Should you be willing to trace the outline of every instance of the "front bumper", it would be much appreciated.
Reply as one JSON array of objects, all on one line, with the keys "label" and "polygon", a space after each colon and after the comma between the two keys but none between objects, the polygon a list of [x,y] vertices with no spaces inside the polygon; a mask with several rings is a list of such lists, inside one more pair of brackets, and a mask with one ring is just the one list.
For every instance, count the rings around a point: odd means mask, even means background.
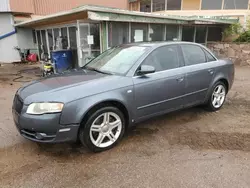
[{"label": "front bumper", "polygon": [[60,125],[60,118],[61,114],[60,113],[54,114],[34,115],[30,115],[25,113],[25,109],[24,108],[20,114],[19,114],[14,110],[16,109],[12,109],[14,122],[20,134],[25,138],[36,142],[45,143],[50,143],[71,142],[75,142],[77,139],[78,135],[79,125],[75,124],[71,125]]}]

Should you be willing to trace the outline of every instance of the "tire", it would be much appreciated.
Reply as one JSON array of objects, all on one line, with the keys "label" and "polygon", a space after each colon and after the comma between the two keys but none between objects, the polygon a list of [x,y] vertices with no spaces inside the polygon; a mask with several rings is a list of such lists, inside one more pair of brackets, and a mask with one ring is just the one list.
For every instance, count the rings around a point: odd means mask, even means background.
[{"label": "tire", "polygon": [[[223,106],[225,102],[227,93],[227,89],[226,85],[222,82],[220,81],[216,83],[213,87],[210,94],[209,95],[209,99],[207,103],[205,104],[205,108],[209,111],[214,112],[220,110]],[[217,95],[221,98],[220,102],[213,103],[214,100]],[[222,89],[221,93],[217,94],[218,92],[219,91],[218,88],[222,88]],[[217,93],[215,93],[216,91]],[[218,100],[219,102],[219,99]]]},{"label": "tire", "polygon": [[108,150],[112,148],[119,143],[123,136],[125,131],[125,121],[123,113],[117,108],[115,107],[109,106],[105,106],[107,107],[103,107],[88,115],[88,118],[85,125],[82,125],[82,127],[80,130],[79,135],[79,139],[83,145],[87,147],[90,151],[95,152],[100,152]]}]

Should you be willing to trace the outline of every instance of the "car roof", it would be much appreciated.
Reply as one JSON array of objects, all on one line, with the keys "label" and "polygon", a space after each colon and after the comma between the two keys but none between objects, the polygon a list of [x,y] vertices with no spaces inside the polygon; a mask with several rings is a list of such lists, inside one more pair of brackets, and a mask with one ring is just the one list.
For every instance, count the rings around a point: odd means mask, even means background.
[{"label": "car roof", "polygon": [[196,43],[192,42],[178,41],[160,41],[158,42],[142,42],[134,43],[120,45],[123,47],[130,46],[149,47],[151,47],[156,48],[162,46],[173,44],[186,44],[197,45],[205,47],[203,45]]}]

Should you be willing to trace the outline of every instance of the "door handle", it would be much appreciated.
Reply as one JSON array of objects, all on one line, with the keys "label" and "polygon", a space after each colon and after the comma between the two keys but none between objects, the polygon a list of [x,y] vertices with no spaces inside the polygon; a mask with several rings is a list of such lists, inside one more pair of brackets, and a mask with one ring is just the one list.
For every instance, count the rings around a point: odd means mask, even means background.
[{"label": "door handle", "polygon": [[178,82],[183,82],[184,81],[184,77],[181,77],[176,79]]},{"label": "door handle", "polygon": [[214,74],[214,70],[213,69],[209,69],[208,71],[211,75]]}]

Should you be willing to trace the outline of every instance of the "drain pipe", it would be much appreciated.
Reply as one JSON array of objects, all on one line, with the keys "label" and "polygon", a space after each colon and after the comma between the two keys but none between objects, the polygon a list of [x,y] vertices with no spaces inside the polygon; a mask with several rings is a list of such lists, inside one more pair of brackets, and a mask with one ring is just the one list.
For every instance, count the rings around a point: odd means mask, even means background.
[{"label": "drain pipe", "polygon": [[5,34],[1,36],[0,35],[0,40],[8,37],[15,34],[17,32],[16,29],[15,30],[9,33]]}]

